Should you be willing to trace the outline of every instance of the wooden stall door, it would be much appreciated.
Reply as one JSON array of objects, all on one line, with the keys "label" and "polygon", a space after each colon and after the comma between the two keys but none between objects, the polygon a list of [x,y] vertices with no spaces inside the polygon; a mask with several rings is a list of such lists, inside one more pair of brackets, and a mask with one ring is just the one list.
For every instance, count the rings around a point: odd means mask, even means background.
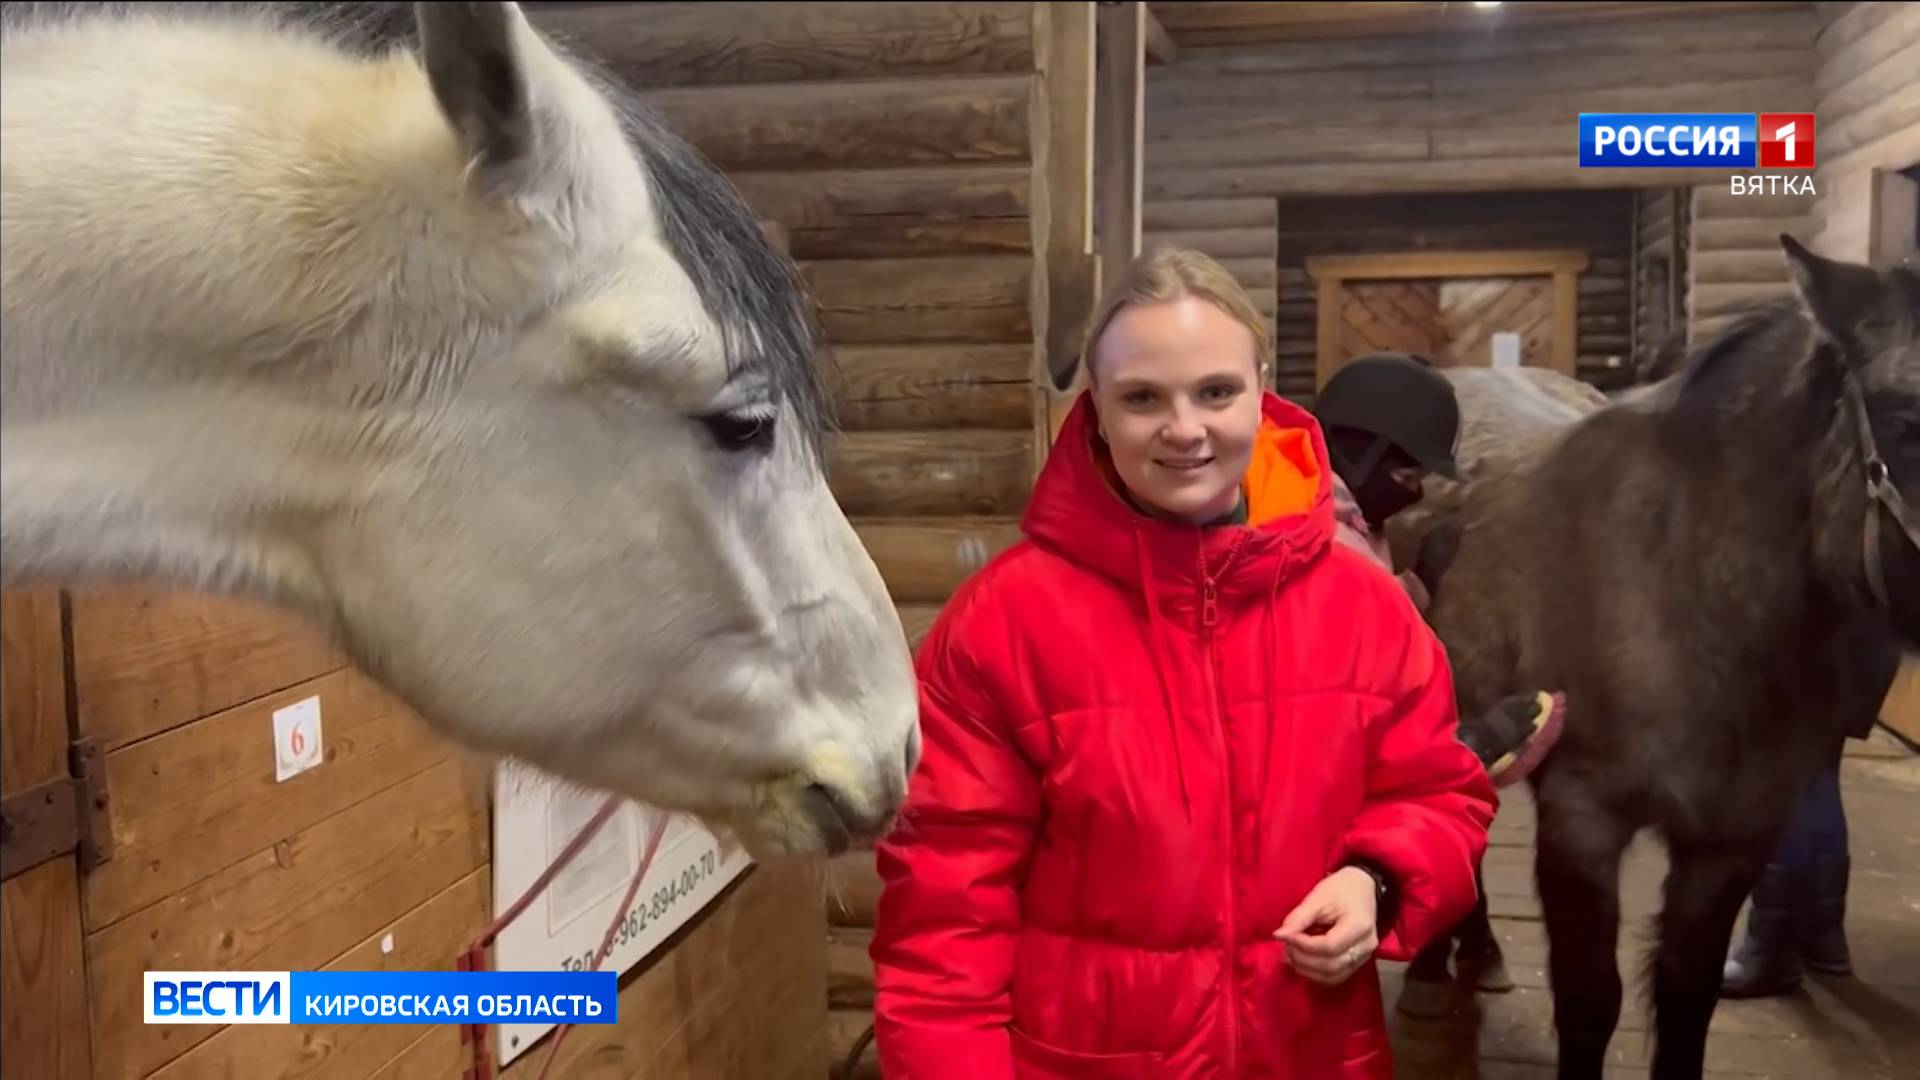
[{"label": "wooden stall door", "polygon": [[1375,351],[1401,351],[1424,355],[1437,366],[1492,366],[1498,333],[1518,335],[1518,364],[1553,367],[1573,375],[1577,342],[1577,276],[1588,262],[1580,251],[1520,251],[1318,256],[1307,259],[1307,270],[1317,283],[1319,323],[1316,339],[1316,375],[1321,384],[1351,358]]},{"label": "wooden stall door", "polygon": [[[5,1080],[87,1080],[91,1077],[90,1024],[77,855],[68,850],[17,872],[10,864],[0,895],[0,1075]],[[7,801],[9,862],[24,854],[18,846],[32,839],[25,825],[36,810],[44,815],[51,799],[72,798],[60,783],[70,775],[66,685],[59,596],[54,590],[0,593],[0,742],[0,793]],[[40,805],[23,813],[20,800]]]}]

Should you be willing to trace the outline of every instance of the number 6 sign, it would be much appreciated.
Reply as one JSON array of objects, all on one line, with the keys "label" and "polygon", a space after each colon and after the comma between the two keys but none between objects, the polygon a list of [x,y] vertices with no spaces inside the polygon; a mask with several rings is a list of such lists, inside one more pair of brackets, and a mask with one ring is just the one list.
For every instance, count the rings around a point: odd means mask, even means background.
[{"label": "number 6 sign", "polygon": [[321,763],[322,735],[319,697],[313,696],[277,710],[273,714],[277,782],[282,782]]}]

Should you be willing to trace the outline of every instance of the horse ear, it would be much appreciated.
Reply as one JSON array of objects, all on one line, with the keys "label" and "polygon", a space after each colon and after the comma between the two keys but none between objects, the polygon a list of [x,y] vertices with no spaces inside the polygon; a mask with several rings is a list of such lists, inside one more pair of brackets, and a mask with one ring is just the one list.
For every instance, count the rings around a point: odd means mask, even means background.
[{"label": "horse ear", "polygon": [[528,44],[531,35],[516,4],[509,3],[418,2],[415,6],[426,75],[442,113],[458,132],[470,157],[495,185],[514,189],[534,167],[537,130],[530,92]]},{"label": "horse ear", "polygon": [[1865,357],[1863,334],[1867,323],[1875,319],[1883,303],[1881,278],[1869,267],[1827,259],[1815,254],[1789,235],[1782,233],[1779,239],[1787,256],[1789,273],[1798,294],[1821,331],[1836,342],[1846,347],[1843,351],[1855,362]]}]

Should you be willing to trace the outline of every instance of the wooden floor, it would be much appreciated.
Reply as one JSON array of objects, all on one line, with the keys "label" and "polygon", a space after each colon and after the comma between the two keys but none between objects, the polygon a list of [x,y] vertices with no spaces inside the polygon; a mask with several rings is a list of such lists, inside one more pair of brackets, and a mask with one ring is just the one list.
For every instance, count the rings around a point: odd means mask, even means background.
[{"label": "wooden floor", "polygon": [[[1759,1001],[1723,1002],[1714,1016],[1706,1059],[1710,1077],[1875,1080],[1918,1074],[1920,1058],[1920,759],[1882,730],[1868,741],[1851,741],[1841,780],[1853,861],[1847,928],[1856,968],[1853,978],[1816,977],[1792,995]],[[1505,788],[1485,872],[1494,918],[1517,989],[1510,993],[1461,998],[1456,1016],[1444,1021],[1408,1019],[1392,1009],[1400,994],[1404,964],[1382,964],[1399,1077],[1427,1080],[1552,1078],[1555,1046],[1545,974],[1545,938],[1531,879],[1533,810],[1523,788]],[[1645,1077],[1649,1048],[1645,997],[1637,982],[1664,871],[1664,856],[1655,840],[1642,836],[1629,852],[1623,874],[1622,974],[1629,988],[1620,1026],[1611,1045],[1612,1077]]]}]

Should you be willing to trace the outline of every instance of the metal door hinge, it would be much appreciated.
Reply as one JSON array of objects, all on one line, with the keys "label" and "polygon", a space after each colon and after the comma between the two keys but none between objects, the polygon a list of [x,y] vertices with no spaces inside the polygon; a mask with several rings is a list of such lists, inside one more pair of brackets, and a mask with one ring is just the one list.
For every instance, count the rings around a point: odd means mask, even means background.
[{"label": "metal door hinge", "polygon": [[111,858],[112,838],[105,770],[104,751],[96,738],[88,737],[69,746],[70,774],[0,800],[0,880],[7,879],[70,852],[75,854],[82,873]]}]

